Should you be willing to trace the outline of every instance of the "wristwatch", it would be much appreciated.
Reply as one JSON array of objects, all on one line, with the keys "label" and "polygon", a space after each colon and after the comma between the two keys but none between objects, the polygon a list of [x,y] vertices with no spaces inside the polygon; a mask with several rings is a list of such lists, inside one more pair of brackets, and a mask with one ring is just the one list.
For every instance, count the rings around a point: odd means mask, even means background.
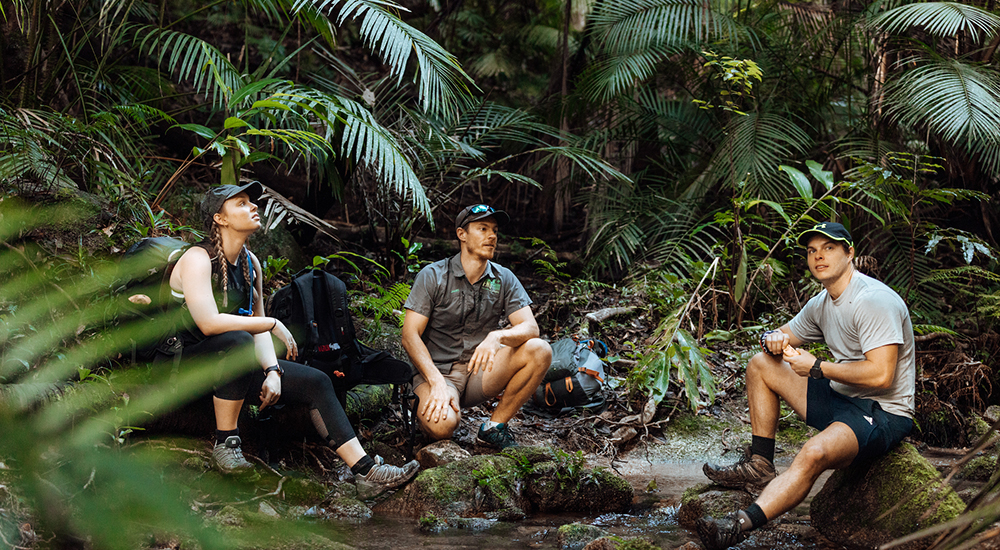
[{"label": "wristwatch", "polygon": [[823,371],[821,367],[822,359],[817,358],[814,363],[809,373],[811,378],[819,380],[824,378]]},{"label": "wristwatch", "polygon": [[284,369],[279,365],[274,365],[265,369],[265,376],[266,376],[271,373],[269,372],[275,371],[278,373],[279,377],[282,377],[284,373]]}]

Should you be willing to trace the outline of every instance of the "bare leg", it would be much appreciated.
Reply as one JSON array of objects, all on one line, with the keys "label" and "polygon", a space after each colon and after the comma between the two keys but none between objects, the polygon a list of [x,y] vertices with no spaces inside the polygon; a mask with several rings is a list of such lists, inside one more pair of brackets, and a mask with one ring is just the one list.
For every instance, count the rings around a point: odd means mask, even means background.
[{"label": "bare leg", "polygon": [[360,444],[359,440],[356,437],[341,445],[335,451],[338,455],[349,467],[353,467],[357,462],[367,454]]},{"label": "bare leg", "polygon": [[[450,438],[457,427],[461,418],[461,414],[450,407],[444,407],[439,421],[433,422],[421,415],[417,415],[421,431],[430,438],[436,441]],[[422,403],[426,403],[430,393],[430,384],[425,382],[414,388],[414,392]],[[453,398],[455,403],[460,403],[460,397],[455,387],[448,385],[447,388]]]},{"label": "bare leg", "polygon": [[772,519],[791,509],[803,501],[820,475],[826,470],[847,467],[858,454],[859,446],[857,439],[850,427],[840,422],[835,422],[824,430],[807,441],[788,469],[770,482],[762,492],[756,502],[764,512],[768,519]]},{"label": "bare leg", "polygon": [[801,418],[805,419],[808,379],[798,375],[781,359],[762,352],[755,355],[748,363],[746,375],[747,394],[753,435],[771,438],[775,437],[780,411],[780,398],[784,399]]},{"label": "bare leg", "polygon": [[483,376],[483,390],[486,395],[497,395],[502,391],[503,397],[491,416],[492,422],[507,423],[532,396],[550,366],[552,353],[548,343],[538,338],[534,338],[515,348],[503,348],[498,352],[492,369]]},{"label": "bare leg", "polygon": [[213,401],[216,424],[216,429],[220,431],[229,431],[237,429],[239,414],[243,404],[243,400],[225,400],[213,396]]}]

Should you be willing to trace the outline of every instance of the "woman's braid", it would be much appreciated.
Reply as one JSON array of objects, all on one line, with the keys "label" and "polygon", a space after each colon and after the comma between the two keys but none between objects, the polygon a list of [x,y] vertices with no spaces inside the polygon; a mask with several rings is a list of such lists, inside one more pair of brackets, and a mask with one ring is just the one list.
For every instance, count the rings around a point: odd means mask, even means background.
[{"label": "woman's braid", "polygon": [[252,285],[250,271],[250,261],[248,249],[244,246],[241,251],[241,253],[245,258],[244,264],[242,268],[243,273],[246,284],[250,291],[249,293],[251,302],[250,301],[249,307],[252,311],[253,305],[253,295],[255,291],[254,287]]},{"label": "woman's braid", "polygon": [[222,284],[223,307],[228,307],[228,263],[225,258],[222,244],[221,229],[218,225],[213,223],[211,233],[210,239],[215,250],[216,258],[219,262],[221,274]]}]

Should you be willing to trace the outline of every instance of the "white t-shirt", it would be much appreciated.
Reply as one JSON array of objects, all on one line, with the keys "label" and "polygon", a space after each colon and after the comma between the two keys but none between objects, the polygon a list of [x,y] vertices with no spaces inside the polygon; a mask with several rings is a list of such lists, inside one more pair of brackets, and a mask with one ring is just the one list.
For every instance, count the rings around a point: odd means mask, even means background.
[{"label": "white t-shirt", "polygon": [[851,281],[841,296],[835,300],[824,290],[810,300],[788,325],[792,333],[805,342],[826,342],[837,363],[865,361],[865,352],[890,344],[899,344],[895,373],[891,385],[885,389],[857,387],[830,380],[831,388],[844,395],[872,399],[878,402],[885,412],[912,418],[914,410],[915,374],[915,348],[911,321],[907,307],[899,295],[885,284],[859,272],[854,272]]}]

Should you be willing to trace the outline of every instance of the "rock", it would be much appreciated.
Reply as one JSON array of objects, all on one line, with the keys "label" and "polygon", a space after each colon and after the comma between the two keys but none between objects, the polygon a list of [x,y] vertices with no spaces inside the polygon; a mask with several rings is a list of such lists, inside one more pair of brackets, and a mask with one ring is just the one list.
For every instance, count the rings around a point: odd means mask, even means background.
[{"label": "rock", "polygon": [[[940,488],[941,477],[934,467],[908,443],[903,443],[886,455],[869,464],[857,466],[834,472],[810,504],[811,524],[831,541],[847,546],[877,546],[899,537],[954,518],[964,510],[965,504],[950,487]],[[900,501],[904,503],[885,518],[877,519]],[[922,548],[927,542],[916,541],[901,548]]]},{"label": "rock", "polygon": [[453,517],[443,518],[432,514],[423,515],[419,520],[421,532],[436,533],[451,529],[458,529],[476,532],[480,531],[484,531],[496,525],[497,520],[481,518],[463,518]]},{"label": "rock", "polygon": [[479,455],[421,471],[405,489],[375,507],[375,512],[418,517],[432,514],[438,517],[465,517],[476,516],[508,521],[520,519],[533,509],[548,512],[578,511],[596,513],[626,510],[632,503],[633,489],[627,481],[603,468],[587,469],[581,453],[573,454],[542,447],[507,449],[501,455]]},{"label": "rock", "polygon": [[552,461],[536,464],[528,477],[526,492],[528,498],[537,509],[543,512],[585,512],[593,514],[626,511],[632,503],[634,491],[629,483],[606,469],[600,467],[589,472],[572,461]]},{"label": "rock", "polygon": [[677,548],[676,550],[702,550],[700,546],[696,542],[690,541]]},{"label": "rock", "polygon": [[450,440],[442,440],[427,446],[420,449],[416,455],[416,459],[420,462],[422,468],[428,469],[463,460],[472,456],[469,452]]},{"label": "rock", "polygon": [[743,509],[751,505],[754,501],[753,495],[744,491],[723,489],[711,484],[703,484],[687,489],[681,499],[681,506],[677,515],[678,524],[687,528],[693,529],[697,520],[703,516],[722,517],[729,513]]},{"label": "rock", "polygon": [[509,509],[512,517],[523,517],[530,504],[521,493],[522,484],[511,458],[498,455],[477,455],[464,460],[421,471],[405,488],[374,508],[376,512],[418,517],[424,516],[430,513],[439,517],[457,517],[482,516],[486,513]]},{"label": "rock", "polygon": [[990,405],[983,414],[983,418],[988,422],[992,424],[1000,420],[1000,405]]},{"label": "rock", "polygon": [[280,517],[279,513],[269,504],[262,500],[259,504],[258,509],[259,513],[269,517],[276,518]]},{"label": "rock", "polygon": [[997,468],[998,462],[998,454],[984,454],[971,459],[961,470],[956,476],[957,479],[963,479],[977,481],[988,481]]},{"label": "rock", "polygon": [[590,525],[578,523],[573,523],[560,526],[558,530],[557,538],[558,548],[565,550],[581,550],[591,542],[608,534],[604,530],[598,527]]},{"label": "rock", "polygon": [[372,510],[363,503],[355,498],[347,497],[339,497],[327,500],[323,503],[321,516],[326,519],[338,519],[361,520],[371,519],[372,515]]},{"label": "rock", "polygon": [[219,511],[210,518],[211,522],[224,527],[243,527],[245,523],[244,515],[237,509],[231,505],[227,505],[219,510]]},{"label": "rock", "polygon": [[661,550],[659,547],[644,539],[635,538],[629,539],[623,539],[619,537],[603,537],[593,541],[585,546],[582,550]]}]

